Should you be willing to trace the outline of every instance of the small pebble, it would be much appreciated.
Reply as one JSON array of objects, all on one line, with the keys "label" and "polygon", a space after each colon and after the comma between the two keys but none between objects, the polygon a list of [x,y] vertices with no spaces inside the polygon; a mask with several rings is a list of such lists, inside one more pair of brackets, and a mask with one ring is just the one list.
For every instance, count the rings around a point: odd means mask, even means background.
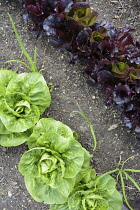
[{"label": "small pebble", "polygon": [[113,124],[115,125],[110,126],[110,128],[108,128],[108,131],[110,131],[118,127],[118,124]]},{"label": "small pebble", "polygon": [[8,191],[8,197],[11,197],[12,195],[11,191]]}]

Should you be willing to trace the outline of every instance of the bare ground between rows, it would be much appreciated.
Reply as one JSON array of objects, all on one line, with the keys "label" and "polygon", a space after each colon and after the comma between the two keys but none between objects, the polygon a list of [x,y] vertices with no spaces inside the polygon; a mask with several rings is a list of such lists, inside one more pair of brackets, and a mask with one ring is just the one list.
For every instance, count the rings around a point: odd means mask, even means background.
[{"label": "bare ground between rows", "polygon": [[[28,51],[30,55],[32,55],[34,46],[37,46],[38,68],[42,68],[46,69],[42,72],[47,82],[53,83],[54,87],[52,93],[52,100],[51,107],[47,109],[43,117],[50,117],[61,121],[69,126],[79,134],[79,141],[93,156],[91,165],[96,168],[98,174],[103,173],[114,169],[119,161],[121,155],[122,161],[133,155],[140,154],[140,145],[136,140],[136,135],[125,127],[121,122],[119,113],[112,107],[105,107],[104,103],[105,97],[97,87],[89,87],[86,83],[86,78],[83,77],[82,70],[82,66],[73,66],[69,64],[69,59],[66,53],[62,53],[49,45],[48,40],[45,36],[41,40],[37,40],[29,33],[27,24],[22,21],[21,14],[25,10],[13,1],[8,4],[1,2],[0,9],[0,38],[0,67],[9,69],[20,73],[26,71],[21,65],[12,63],[7,65],[4,62],[11,59],[18,59],[25,61],[22,53],[18,45],[9,21],[7,14],[7,11],[12,15],[24,45]],[[23,152],[27,149],[25,145],[22,145],[17,147],[9,148],[0,147],[0,198],[1,200],[0,209],[5,210],[37,209],[38,210],[49,209],[49,207],[42,203],[38,203],[33,200],[28,193],[25,187],[23,177],[17,170],[18,163]],[[112,20],[117,27],[123,27],[126,23],[137,29],[134,35],[135,39],[140,40],[139,31],[140,33],[140,25],[139,21],[140,15],[139,5],[138,1],[124,0],[126,1],[116,1],[106,0],[106,4],[104,0],[96,1],[90,1],[90,4],[93,9],[99,12],[99,19]],[[91,121],[97,136],[98,147],[97,151],[93,153],[93,141],[87,124],[77,113],[70,113],[74,110],[77,110],[77,102],[84,112]],[[132,183],[127,183],[126,188],[130,200],[135,199],[139,194],[131,184]],[[127,168],[140,169],[140,160],[138,156],[127,164]],[[137,173],[132,175],[140,186],[140,177]],[[109,131],[109,129],[112,125],[116,125],[115,129]]]}]

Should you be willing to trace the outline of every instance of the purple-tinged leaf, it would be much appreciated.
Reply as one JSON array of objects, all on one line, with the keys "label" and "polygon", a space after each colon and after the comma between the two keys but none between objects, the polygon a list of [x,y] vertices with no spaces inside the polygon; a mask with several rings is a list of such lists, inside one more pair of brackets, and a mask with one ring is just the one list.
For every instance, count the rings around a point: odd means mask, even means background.
[{"label": "purple-tinged leaf", "polygon": [[32,6],[28,6],[27,11],[32,12],[36,15],[39,16],[44,15],[44,13],[38,6],[30,5]]},{"label": "purple-tinged leaf", "polygon": [[60,0],[59,2],[58,0],[58,6],[60,11],[63,12],[61,11],[68,12],[69,12],[71,6],[73,5],[74,1],[72,0],[66,0],[68,1],[64,0]]},{"label": "purple-tinged leaf", "polygon": [[112,79],[114,79],[113,75],[108,71],[107,70],[103,70],[99,72],[98,71],[97,78],[99,84],[111,82]]},{"label": "purple-tinged leaf", "polygon": [[80,32],[79,32],[76,38],[76,42],[79,49],[81,46],[88,45],[90,38],[90,32],[92,32],[90,28],[85,28]]},{"label": "purple-tinged leaf", "polygon": [[113,94],[113,99],[116,104],[120,104],[127,103],[130,101],[130,97],[131,91],[130,87],[127,85],[122,85],[120,82],[119,84],[115,86]]},{"label": "purple-tinged leaf", "polygon": [[43,28],[48,36],[56,36],[60,37],[59,36],[58,34],[61,29],[64,25],[64,19],[60,17],[51,15],[45,19],[43,23]]},{"label": "purple-tinged leaf", "polygon": [[125,34],[121,36],[118,40],[119,44],[118,43],[119,50],[123,50],[125,46],[126,47],[128,45],[134,45],[133,38],[131,34],[129,33],[125,33]]},{"label": "purple-tinged leaf", "polygon": [[136,118],[135,114],[136,113],[130,112],[126,114],[123,114],[122,116],[123,122],[125,125],[127,127],[131,129],[133,128],[133,121],[135,121],[135,116]]},{"label": "purple-tinged leaf", "polygon": [[124,109],[121,115],[123,121],[126,126],[134,130],[135,130],[136,133],[140,133],[140,106],[139,101],[140,103],[140,96],[139,98],[135,97],[134,96],[134,100],[131,105],[131,101],[127,104],[125,104]]},{"label": "purple-tinged leaf", "polygon": [[116,108],[120,109],[123,122],[127,127],[131,128],[136,132],[140,133],[140,44],[137,40],[135,43],[131,33],[134,29],[129,28],[129,25],[125,25],[124,28],[118,30],[114,26],[113,22],[109,21],[102,21],[98,23],[95,23],[97,13],[91,10],[90,5],[84,1],[86,0],[22,0],[23,5],[26,7],[27,11],[23,16],[25,21],[31,20],[34,24],[34,28],[30,31],[39,38],[41,37],[43,31],[45,31],[49,38],[53,46],[59,49],[64,49],[68,51],[70,56],[70,63],[74,64],[81,63],[85,68],[84,73],[88,74],[89,77],[87,81],[88,84],[93,86],[96,84],[101,86],[102,90],[108,97],[106,101],[106,105],[116,104]]},{"label": "purple-tinged leaf", "polygon": [[133,54],[132,55],[129,59],[131,63],[135,63],[140,65],[140,51],[138,52],[137,52]]}]

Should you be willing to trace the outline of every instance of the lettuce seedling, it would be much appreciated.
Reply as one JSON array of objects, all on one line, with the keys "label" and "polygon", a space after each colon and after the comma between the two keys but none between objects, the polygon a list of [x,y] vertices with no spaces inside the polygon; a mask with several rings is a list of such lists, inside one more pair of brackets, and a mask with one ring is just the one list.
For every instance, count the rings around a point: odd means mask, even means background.
[{"label": "lettuce seedling", "polygon": [[[73,189],[76,181],[76,176],[82,169],[82,177],[85,177],[84,169],[86,170],[89,166],[89,161],[92,156],[85,150],[77,140],[77,134],[70,129],[69,127],[62,123],[53,119],[49,118],[47,119],[45,118],[38,121],[38,123],[34,126],[33,131],[27,142],[30,149],[29,151],[25,152],[21,158],[19,165],[19,172],[25,176],[25,184],[27,189],[31,195],[36,201],[40,202],[44,201],[44,202],[49,204],[62,203],[66,202],[68,196]],[[80,177],[77,179],[81,179]]]},{"label": "lettuce seedling", "polygon": [[31,133],[31,128],[36,124],[39,119],[41,114],[45,111],[46,108],[50,106],[51,98],[50,94],[49,89],[43,76],[39,73],[27,73],[17,74],[9,70],[0,70],[0,87],[1,85],[0,94],[0,133],[0,145],[5,146],[16,146],[21,144],[25,142]]}]

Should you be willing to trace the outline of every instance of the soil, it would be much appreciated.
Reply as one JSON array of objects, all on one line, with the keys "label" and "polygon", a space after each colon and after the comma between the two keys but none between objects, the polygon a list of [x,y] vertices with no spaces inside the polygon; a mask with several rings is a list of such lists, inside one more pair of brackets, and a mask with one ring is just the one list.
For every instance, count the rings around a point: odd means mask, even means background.
[{"label": "soil", "polygon": [[[120,159],[125,160],[131,156],[140,154],[140,144],[136,139],[136,134],[126,128],[121,122],[119,112],[114,109],[114,107],[105,107],[104,102],[106,97],[102,94],[99,88],[95,87],[91,87],[86,84],[86,77],[83,77],[82,70],[82,66],[73,66],[69,64],[69,58],[66,53],[63,53],[55,49],[50,45],[47,37],[45,35],[42,39],[38,40],[29,32],[27,23],[23,22],[21,15],[25,10],[19,5],[18,1],[10,1],[0,0],[0,38],[0,67],[9,69],[19,73],[27,71],[22,65],[15,63],[5,64],[5,61],[12,59],[16,59],[26,61],[21,51],[11,27],[7,13],[8,12],[12,15],[23,43],[30,55],[33,55],[33,50],[36,45],[38,52],[37,50],[38,69],[45,69],[42,73],[48,83],[53,83],[54,87],[51,93],[52,97],[52,101],[51,106],[42,117],[50,117],[61,121],[69,126],[79,134],[79,141],[93,156],[91,164],[96,169],[98,174],[104,173],[114,169],[117,165]],[[23,176],[18,171],[18,164],[21,156],[28,148],[24,145],[8,148],[0,147],[0,209],[5,210],[23,210],[25,209],[32,210],[36,209],[41,210],[49,209],[49,206],[42,203],[35,202],[28,193],[24,184]],[[118,0],[114,1],[108,0],[94,0],[96,1],[89,0],[90,5],[94,10],[99,12],[99,19],[112,20],[117,28],[122,28],[126,23],[137,30],[134,34],[135,40],[140,41],[140,4],[139,0]],[[92,123],[96,134],[98,146],[96,152],[93,152],[93,140],[87,124],[77,113],[70,113],[74,110],[78,110],[77,104],[79,104],[82,110]],[[134,210],[140,210],[140,199],[137,198],[140,194],[131,183],[126,182],[126,189],[129,201],[133,200]],[[140,160],[138,156],[126,163],[126,168],[140,169]],[[132,175],[140,187],[140,175],[136,173]],[[120,186],[117,187],[121,191]],[[137,208],[135,203],[137,203]]]}]

